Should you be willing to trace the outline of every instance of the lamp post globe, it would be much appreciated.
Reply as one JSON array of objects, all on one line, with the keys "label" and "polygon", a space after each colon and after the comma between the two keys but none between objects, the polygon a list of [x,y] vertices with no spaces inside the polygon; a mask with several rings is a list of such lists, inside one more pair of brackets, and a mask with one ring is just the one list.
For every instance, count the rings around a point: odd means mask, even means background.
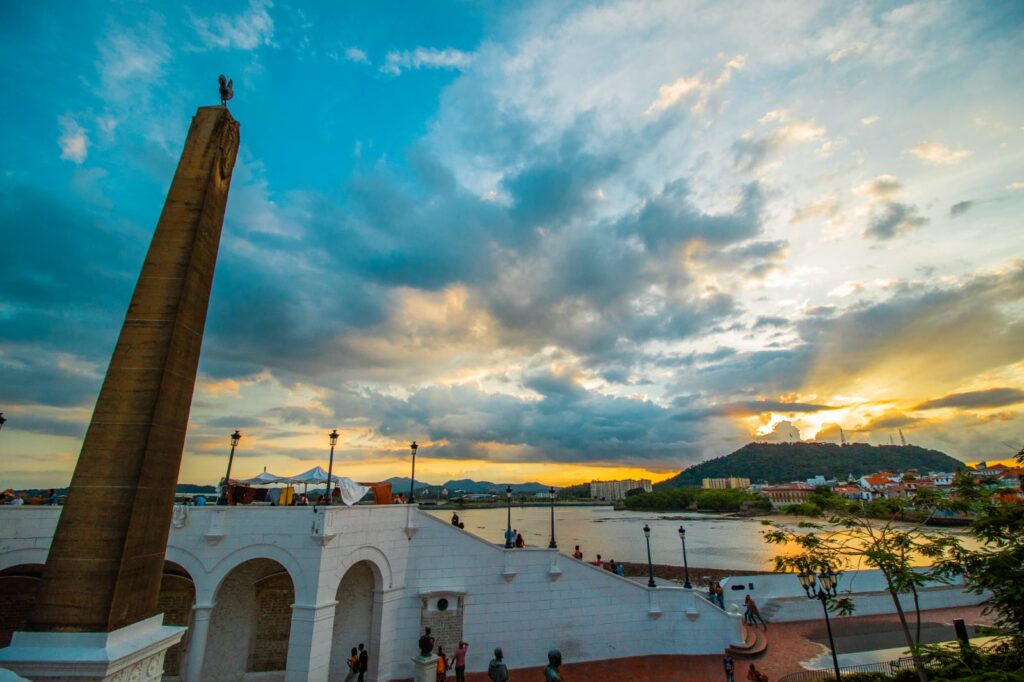
[{"label": "lamp post globe", "polygon": [[651,530],[649,526],[645,523],[643,530],[645,536],[647,551],[649,575],[648,587],[656,587],[653,574],[653,566],[651,558],[650,543],[650,536]]},{"label": "lamp post globe", "polygon": [[688,571],[688,565],[685,540],[685,534],[686,532],[684,526],[679,526],[678,533],[681,540],[684,565],[684,587],[687,589],[692,589],[692,584],[690,583]]},{"label": "lamp post globe", "polygon": [[408,502],[412,504],[415,500],[415,468],[416,456],[418,448],[419,447],[415,439],[410,445],[412,465],[410,487]]},{"label": "lamp post globe", "polygon": [[823,607],[836,681],[841,682],[841,674],[833,637],[828,610],[828,599],[837,596],[838,574],[834,573],[830,566],[826,565],[821,570],[817,577],[811,568],[798,573],[798,581],[805,591],[806,595],[809,599],[818,599]]},{"label": "lamp post globe", "polygon": [[507,516],[507,529],[505,535],[505,548],[514,548],[514,538],[512,537],[511,516],[511,511],[512,489],[510,485],[506,486]]},{"label": "lamp post globe", "polygon": [[229,503],[230,477],[235,450],[241,438],[241,433],[237,429],[231,436],[231,447],[228,464],[221,496],[218,500],[218,505],[222,506],[230,504]]},{"label": "lamp post globe", "polygon": [[556,497],[556,492],[554,488],[550,486],[549,491],[551,518],[551,537],[549,545],[549,549],[557,549],[557,546],[555,538],[555,526],[554,505]]},{"label": "lamp post globe", "polygon": [[332,501],[332,482],[333,456],[339,435],[336,429],[333,429],[329,435],[330,451],[326,496],[324,504],[330,504]]}]

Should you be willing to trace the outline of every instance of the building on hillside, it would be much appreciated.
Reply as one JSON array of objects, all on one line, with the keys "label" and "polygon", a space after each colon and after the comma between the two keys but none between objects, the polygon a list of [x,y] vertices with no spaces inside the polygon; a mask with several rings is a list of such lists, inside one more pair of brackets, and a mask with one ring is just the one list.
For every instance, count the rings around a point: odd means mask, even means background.
[{"label": "building on hillside", "polygon": [[836,486],[832,492],[836,495],[851,500],[860,500],[871,501],[871,493],[863,489],[856,485],[845,484]]},{"label": "building on hillside", "polygon": [[938,487],[947,487],[952,485],[955,475],[954,473],[948,472],[930,472],[928,476]]},{"label": "building on hillside", "polygon": [[750,487],[750,479],[741,477],[728,477],[726,478],[704,478],[702,481],[702,488],[707,489],[746,489]]},{"label": "building on hillside", "polygon": [[760,491],[768,497],[774,507],[806,502],[811,494],[816,488],[804,482],[793,482],[784,484],[767,486],[762,487]]},{"label": "building on hillside", "polygon": [[1011,467],[999,464],[995,464],[989,465],[985,462],[980,462],[974,469],[975,474],[984,478],[994,477],[999,475]]},{"label": "building on hillside", "polygon": [[634,490],[641,489],[645,492],[652,492],[652,482],[648,479],[626,479],[628,480],[610,481],[591,481],[589,491],[591,499],[610,501],[617,501],[625,499],[627,492]]}]

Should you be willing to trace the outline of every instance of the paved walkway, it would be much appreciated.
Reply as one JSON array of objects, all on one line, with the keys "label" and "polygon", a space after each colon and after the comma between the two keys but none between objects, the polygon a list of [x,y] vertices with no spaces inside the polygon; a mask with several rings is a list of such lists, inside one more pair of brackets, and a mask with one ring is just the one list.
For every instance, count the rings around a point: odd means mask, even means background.
[{"label": "paved walkway", "polygon": [[[723,682],[722,656],[660,656],[627,658],[581,663],[566,663],[561,669],[565,682]],[[828,653],[828,647],[818,642],[827,642],[824,620],[770,624],[767,630],[769,645],[766,654],[752,661],[774,681],[786,674],[802,670],[801,663]],[[840,653],[852,652],[843,648],[844,643],[853,647],[881,645],[888,648],[904,641],[897,615],[833,618],[833,630]],[[980,607],[960,607],[922,612],[922,621],[929,624],[928,629],[933,635],[943,628],[947,629],[949,639],[953,639],[952,620],[961,617],[969,624],[992,624],[992,616],[982,616]],[[510,670],[510,682],[543,681],[543,667]],[[739,682],[745,681],[750,661],[737,659],[735,679]],[[487,682],[486,673],[473,673],[466,676],[468,682]],[[506,652],[510,664],[514,665],[514,652]]]}]

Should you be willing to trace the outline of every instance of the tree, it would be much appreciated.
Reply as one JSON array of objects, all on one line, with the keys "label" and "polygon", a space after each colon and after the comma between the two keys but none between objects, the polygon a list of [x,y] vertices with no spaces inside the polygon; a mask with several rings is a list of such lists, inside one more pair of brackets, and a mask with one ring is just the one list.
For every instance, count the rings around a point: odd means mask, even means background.
[{"label": "tree", "polygon": [[[782,554],[774,557],[775,570],[781,572],[804,571],[827,567],[832,570],[858,569],[865,565],[881,572],[897,613],[907,645],[912,654],[919,679],[926,682],[927,673],[919,652],[920,628],[920,608],[917,590],[929,581],[948,581],[957,570],[949,559],[959,550],[959,541],[951,536],[930,533],[923,530],[923,523],[908,528],[895,525],[896,519],[902,517],[906,501],[900,501],[896,506],[896,512],[887,520],[877,520],[853,514],[841,508],[831,510],[828,519],[836,528],[830,529],[814,523],[804,522],[799,526],[812,532],[794,532],[777,527],[765,533],[766,541],[772,544],[796,546],[799,551],[794,554]],[[906,593],[913,595],[917,626],[916,637],[912,635],[899,595]],[[847,615],[855,609],[848,592],[845,598],[831,600],[830,609]],[[914,562],[921,557],[931,561],[932,567],[915,567]]]}]

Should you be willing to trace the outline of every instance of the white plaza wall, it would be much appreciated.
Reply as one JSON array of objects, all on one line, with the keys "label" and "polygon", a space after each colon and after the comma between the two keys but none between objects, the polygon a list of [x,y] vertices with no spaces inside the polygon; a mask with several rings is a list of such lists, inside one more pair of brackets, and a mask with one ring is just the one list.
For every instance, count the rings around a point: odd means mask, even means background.
[{"label": "white plaza wall", "polygon": [[[246,617],[253,607],[224,578],[250,559],[272,559],[289,573],[294,589],[285,680],[322,682],[337,677],[339,663],[353,646],[364,639],[370,654],[370,680],[410,678],[424,603],[435,604],[439,594],[463,601],[463,635],[471,644],[467,665],[470,671],[485,670],[494,646],[503,646],[510,668],[544,664],[548,648],[559,647],[566,662],[651,654],[719,653],[737,638],[739,620],[679,587],[648,588],[547,549],[504,550],[407,505],[344,508],[218,507],[176,508],[166,557],[186,570],[194,582],[196,598],[181,667],[184,679],[212,682],[281,677],[273,674],[245,674],[239,660],[245,657],[243,638],[229,646],[212,630]],[[16,565],[43,563],[61,509],[49,507],[0,507],[0,570]],[[355,591],[364,595],[350,614],[344,602]],[[355,564],[354,583],[341,585],[342,578]],[[366,603],[366,591],[372,590],[372,607]],[[335,637],[342,653],[332,652]]]}]

